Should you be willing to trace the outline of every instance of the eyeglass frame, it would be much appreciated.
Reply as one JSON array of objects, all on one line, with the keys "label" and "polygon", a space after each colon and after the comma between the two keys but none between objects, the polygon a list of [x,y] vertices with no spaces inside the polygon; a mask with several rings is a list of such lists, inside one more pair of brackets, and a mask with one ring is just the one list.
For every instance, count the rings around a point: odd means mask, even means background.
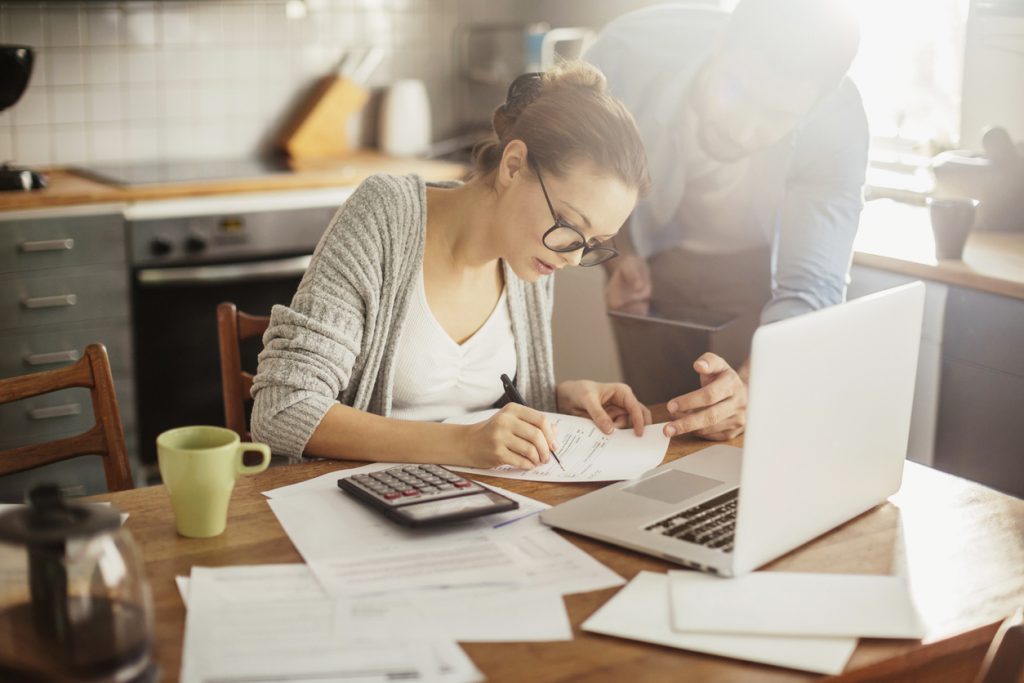
[{"label": "eyeglass frame", "polygon": [[[583,249],[579,265],[583,267],[590,267],[603,264],[618,256],[619,252],[613,247],[607,246],[593,246],[588,245],[586,237],[574,226],[568,223],[557,214],[554,209],[539,169],[534,169],[552,217],[556,223],[542,235],[542,242],[546,248],[556,253],[569,253]],[[579,236],[582,245],[577,247],[558,249],[547,244],[547,237],[555,231],[562,228],[569,229]],[[582,263],[585,256],[592,252],[606,252],[612,254],[599,262],[592,263]]]}]

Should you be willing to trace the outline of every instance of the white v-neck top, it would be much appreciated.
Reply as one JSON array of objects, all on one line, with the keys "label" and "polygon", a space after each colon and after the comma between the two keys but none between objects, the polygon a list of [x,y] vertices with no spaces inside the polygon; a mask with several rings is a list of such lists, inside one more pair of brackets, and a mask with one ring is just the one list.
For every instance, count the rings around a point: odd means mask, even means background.
[{"label": "white v-neck top", "polygon": [[434,421],[489,408],[505,394],[499,376],[504,373],[515,378],[517,365],[513,333],[504,289],[494,309],[484,324],[460,346],[451,338],[432,313],[427,302],[422,267],[415,281],[415,291],[410,298],[408,312],[396,350],[391,416],[399,419]]}]

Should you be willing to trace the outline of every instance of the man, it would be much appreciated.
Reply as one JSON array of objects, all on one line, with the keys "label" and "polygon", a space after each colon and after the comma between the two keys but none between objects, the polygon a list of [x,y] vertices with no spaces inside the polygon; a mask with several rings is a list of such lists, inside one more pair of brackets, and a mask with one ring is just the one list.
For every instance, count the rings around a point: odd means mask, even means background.
[{"label": "man", "polygon": [[[644,138],[653,182],[653,193],[637,207],[618,245],[623,256],[608,263],[607,307],[642,314],[652,309],[670,318],[674,311],[701,309],[738,315],[749,339],[755,327],[839,303],[844,299],[853,243],[860,214],[869,135],[859,92],[846,75],[859,43],[858,26],[835,0],[743,0],[732,14],[714,8],[664,4],[624,15],[607,25],[585,57],[605,72],[613,92],[632,110]],[[708,439],[727,440],[744,431],[749,359],[736,370],[716,354],[706,353],[693,362],[702,388],[668,401],[673,420],[664,428],[667,435],[691,432]]]}]

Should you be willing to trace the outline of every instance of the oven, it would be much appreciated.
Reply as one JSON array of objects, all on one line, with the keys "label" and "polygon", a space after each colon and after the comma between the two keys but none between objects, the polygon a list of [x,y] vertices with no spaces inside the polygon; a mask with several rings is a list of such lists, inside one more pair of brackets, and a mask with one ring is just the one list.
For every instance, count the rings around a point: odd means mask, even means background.
[{"label": "oven", "polygon": [[[140,460],[153,473],[156,460],[155,437],[164,430],[185,425],[224,425],[216,316],[216,307],[222,301],[233,301],[241,312],[268,315],[273,305],[289,303],[308,264],[312,252],[337,209],[352,192],[352,188],[139,203],[125,211],[130,239],[133,323]],[[242,367],[254,371],[261,342],[257,338],[242,344]]]}]

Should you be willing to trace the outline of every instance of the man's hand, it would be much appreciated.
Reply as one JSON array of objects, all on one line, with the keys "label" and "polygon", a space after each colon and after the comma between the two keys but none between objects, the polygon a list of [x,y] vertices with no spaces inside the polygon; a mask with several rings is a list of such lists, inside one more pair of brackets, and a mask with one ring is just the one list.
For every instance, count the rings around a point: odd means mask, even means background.
[{"label": "man's hand", "polygon": [[705,352],[694,364],[694,368],[700,375],[702,388],[668,401],[667,407],[674,420],[665,426],[664,432],[668,437],[691,432],[708,440],[725,441],[734,438],[744,432],[747,406],[746,363],[741,370],[743,377],[719,356]]},{"label": "man's hand", "polygon": [[606,302],[608,310],[616,310],[645,316],[649,312],[652,287],[650,273],[645,259],[636,255],[624,254],[612,262],[606,289]]}]

